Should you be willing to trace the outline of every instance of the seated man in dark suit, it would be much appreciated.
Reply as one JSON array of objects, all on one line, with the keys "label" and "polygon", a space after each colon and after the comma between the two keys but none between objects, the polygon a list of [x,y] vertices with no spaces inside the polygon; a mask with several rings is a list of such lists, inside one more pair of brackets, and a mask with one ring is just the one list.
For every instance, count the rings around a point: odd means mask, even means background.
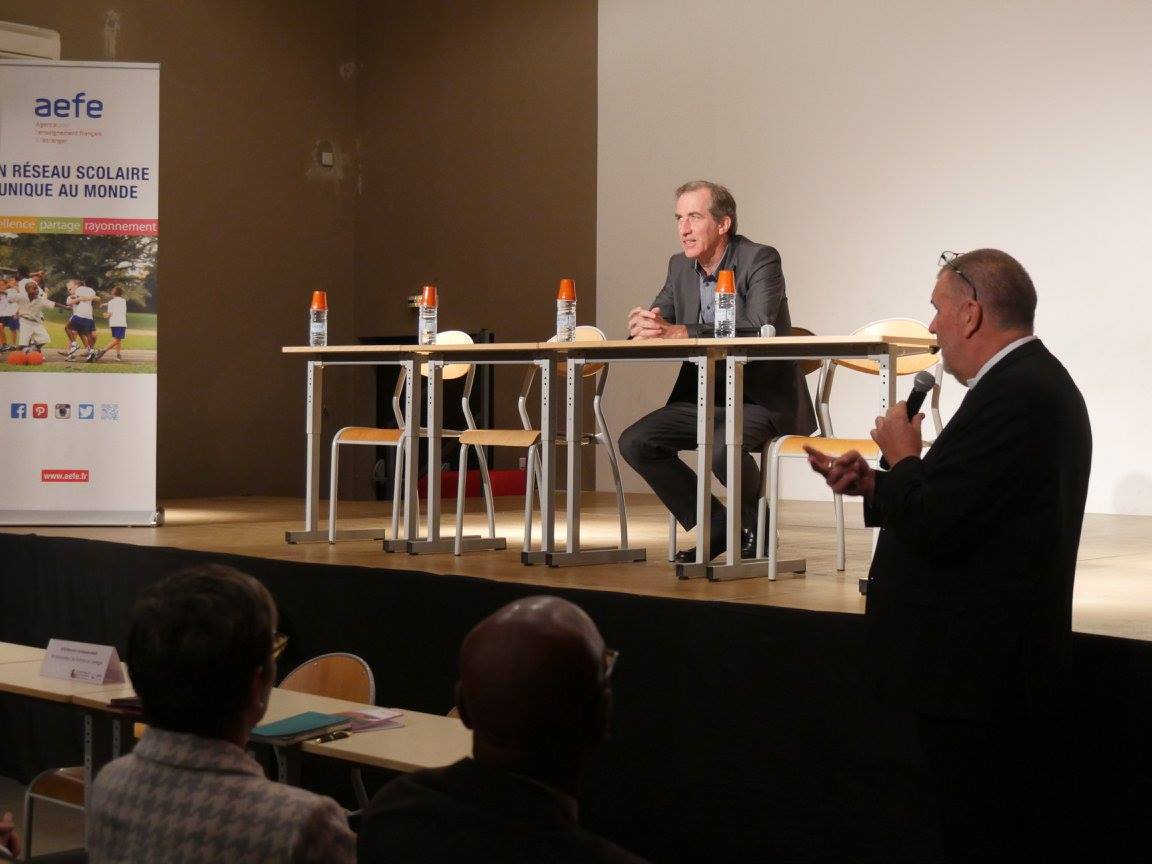
[{"label": "seated man in dark suit", "polygon": [[474,732],[473,756],[442,769],[420,771],[398,778],[382,788],[364,814],[359,839],[359,861],[392,864],[472,861],[637,864],[639,858],[578,826],[577,786],[590,751],[606,736],[612,708],[610,674],[616,653],[608,651],[592,620],[577,606],[555,597],[529,597],[505,606],[473,629],[462,644],[456,700],[462,721]]},{"label": "seated man in dark suit", "polygon": [[252,577],[225,566],[207,564],[164,579],[145,590],[134,611],[127,653],[131,678],[149,726],[132,753],[110,763],[97,775],[88,803],[86,831],[90,861],[141,864],[260,862],[264,864],[353,864],[356,843],[342,808],[330,798],[267,779],[259,765],[244,751],[249,732],[264,714],[275,673],[276,660],[286,640],[275,632],[278,612],[268,591]]},{"label": "seated man in dark suit", "polygon": [[[665,284],[649,307],[635,307],[629,314],[629,337],[635,339],[712,337],[714,332],[713,299],[719,270],[734,271],[736,336],[759,336],[762,325],[772,325],[781,337],[790,334],[791,322],[780,256],[776,249],[753,242],[737,234],[736,203],[728,188],[708,181],[692,181],[677,189],[676,218],[682,252],[670,258]],[[696,473],[677,456],[679,451],[697,448],[697,369],[685,362],[666,405],[640,419],[619,436],[620,454],[645,480],[685,530],[695,527],[697,518]],[[808,434],[816,428],[815,413],[803,374],[794,361],[750,362],[745,369],[742,471],[742,555],[750,558],[755,552],[754,529],[761,475],[748,449],[762,447],[766,440],[784,434]],[[724,410],[725,383],[722,367],[716,376],[713,472],[723,482],[727,477]],[[725,507],[713,499],[711,546],[706,561],[726,551]],[[693,562],[697,553],[692,549],[678,553],[676,561]]]},{"label": "seated man in dark suit", "polygon": [[1058,726],[1059,675],[1070,641],[1073,584],[1091,460],[1091,431],[1084,399],[1065,368],[1032,333],[1037,293],[1020,262],[999,250],[981,249],[955,257],[945,252],[931,298],[936,314],[929,329],[937,336],[946,369],[970,390],[928,453],[921,458],[921,414],[909,422],[904,401],[879,418],[872,433],[891,469],[874,472],[855,451],[834,459],[809,447],[810,464],[838,492],[863,496],[867,524],[882,528],[869,575],[867,602],[868,637],[877,697],[892,707],[914,712],[930,779],[937,794],[945,861],[1045,860],[1037,844],[1059,837],[1060,820],[1048,772],[1061,765],[1058,747],[1046,745],[1048,734]]}]

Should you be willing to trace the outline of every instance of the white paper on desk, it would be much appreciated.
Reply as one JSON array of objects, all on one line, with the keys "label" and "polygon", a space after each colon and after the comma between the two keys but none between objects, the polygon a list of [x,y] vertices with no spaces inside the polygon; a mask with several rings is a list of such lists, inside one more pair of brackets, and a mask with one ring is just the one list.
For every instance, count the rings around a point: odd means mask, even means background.
[{"label": "white paper on desk", "polygon": [[115,647],[52,638],[48,644],[40,672],[41,676],[101,684],[124,683],[125,675]]},{"label": "white paper on desk", "polygon": [[372,730],[403,727],[404,723],[402,718],[403,712],[397,709],[381,708],[368,708],[357,711],[336,712],[337,716],[347,717],[351,722],[348,731],[353,733]]}]

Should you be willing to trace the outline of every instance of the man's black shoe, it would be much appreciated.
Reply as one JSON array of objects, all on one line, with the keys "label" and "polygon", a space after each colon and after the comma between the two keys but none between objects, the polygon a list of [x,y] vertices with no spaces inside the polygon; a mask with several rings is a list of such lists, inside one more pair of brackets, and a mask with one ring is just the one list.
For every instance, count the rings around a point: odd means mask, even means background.
[{"label": "man's black shoe", "polygon": [[[756,536],[754,531],[748,528],[743,528],[741,534],[741,558],[750,559],[755,557],[756,549]],[[715,559],[726,551],[726,532],[714,532],[710,541],[711,553],[709,560]],[[676,553],[674,559],[676,563],[696,563],[696,548],[693,547]]]}]

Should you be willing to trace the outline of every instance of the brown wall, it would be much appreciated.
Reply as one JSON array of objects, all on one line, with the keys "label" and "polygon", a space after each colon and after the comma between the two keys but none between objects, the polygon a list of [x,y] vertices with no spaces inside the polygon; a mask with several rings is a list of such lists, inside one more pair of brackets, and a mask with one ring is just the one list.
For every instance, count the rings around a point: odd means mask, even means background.
[{"label": "brown wall", "polygon": [[[121,0],[114,56],[106,48],[107,4],[86,0],[0,0],[0,19],[56,29],[62,35],[63,59],[161,62],[159,477],[160,497],[303,493],[303,363],[279,356],[281,345],[304,343],[309,292],[321,286],[331,293],[330,342],[353,342],[357,336],[415,331],[402,299],[431,276],[442,285],[441,328],[492,328],[500,339],[537,339],[553,332],[554,286],[561,275],[577,278],[581,322],[595,321],[596,5],[527,0],[416,4],[345,0],[318,4],[292,0],[199,0],[187,3]],[[371,418],[368,375],[342,370],[328,376],[326,428]],[[505,370],[497,379],[502,422],[508,422],[520,374]],[[336,169],[319,169],[313,152],[322,138],[335,144]],[[367,495],[367,451],[348,467],[360,469],[348,495]]]},{"label": "brown wall", "polygon": [[[494,0],[467,3],[431,0],[419,3],[362,3],[357,45],[360,68],[357,127],[363,182],[357,210],[355,329],[360,336],[415,332],[415,313],[405,308],[405,298],[430,278],[439,281],[441,329],[492,329],[500,341],[541,340],[555,332],[555,291],[561,276],[577,279],[579,322],[595,322],[597,9],[595,2],[541,2],[537,0]],[[521,369],[496,369],[497,422],[515,424],[514,401],[524,374]]]},{"label": "brown wall", "polygon": [[[159,310],[159,492],[161,497],[246,494],[299,494],[303,485],[303,364],[280,357],[279,347],[305,340],[309,291],[325,282],[351,285],[355,172],[349,157],[354,136],[354,1],[340,0],[320,5],[299,0],[198,0],[192,4],[125,0],[114,4],[120,20],[113,55],[106,40],[107,3],[90,0],[15,0],[0,3],[0,19],[48,27],[62,33],[62,59],[161,62]],[[312,152],[319,138],[334,141],[343,165],[326,172],[314,167]],[[337,338],[352,338],[352,303],[336,304],[331,326]]]}]

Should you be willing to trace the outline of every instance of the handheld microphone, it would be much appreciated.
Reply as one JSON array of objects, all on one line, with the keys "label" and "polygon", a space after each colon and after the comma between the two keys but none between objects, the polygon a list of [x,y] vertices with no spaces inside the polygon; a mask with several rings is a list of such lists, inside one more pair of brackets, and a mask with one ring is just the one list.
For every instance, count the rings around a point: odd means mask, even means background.
[{"label": "handheld microphone", "polygon": [[[927,371],[921,371],[915,376],[913,387],[906,402],[907,416],[910,422],[919,411],[927,395],[935,386],[935,377]],[[879,466],[886,471],[891,467],[885,457],[881,456]]]},{"label": "handheld microphone", "polygon": [[935,387],[935,377],[927,371],[921,371],[915,377],[913,387],[906,402],[907,416],[910,421],[919,411],[927,395]]}]

